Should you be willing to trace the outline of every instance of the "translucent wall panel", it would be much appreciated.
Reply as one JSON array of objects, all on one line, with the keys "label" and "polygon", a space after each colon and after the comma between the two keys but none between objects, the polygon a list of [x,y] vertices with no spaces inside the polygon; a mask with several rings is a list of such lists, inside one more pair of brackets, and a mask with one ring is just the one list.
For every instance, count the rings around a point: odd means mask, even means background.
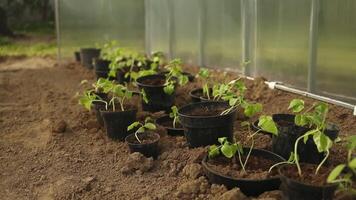
[{"label": "translucent wall panel", "polygon": [[173,22],[172,27],[173,35],[173,56],[183,59],[185,63],[192,64],[197,64],[198,60],[198,40],[199,42],[198,33],[198,20],[199,12],[198,14],[199,6],[199,0],[172,0],[173,7],[172,11],[173,17]]},{"label": "translucent wall panel", "polygon": [[317,75],[316,79],[318,90],[336,94],[340,94],[356,98],[355,90],[356,92],[356,31],[356,0],[350,0],[336,1],[334,0],[322,0],[320,9],[319,34],[318,58]]},{"label": "translucent wall panel", "polygon": [[58,0],[59,8],[59,14],[58,18],[60,30],[60,48],[62,57],[72,56],[74,50],[81,47],[95,46],[95,44],[114,39],[118,40],[124,46],[130,47],[140,51],[144,51],[144,22],[145,18],[144,5],[144,0],[74,0]]},{"label": "translucent wall panel", "polygon": [[270,80],[277,80],[301,88],[306,88],[307,84],[308,48],[309,21],[310,16],[311,4],[311,0],[257,0],[257,16],[256,37],[255,56],[256,75],[263,76]]},{"label": "translucent wall panel", "polygon": [[151,52],[152,51],[160,51],[168,53],[169,51],[169,34],[168,30],[169,26],[168,25],[169,21],[168,2],[167,0],[146,0],[147,4],[145,5],[149,7],[148,10],[146,7],[146,11],[149,12],[149,27],[146,29],[148,32],[150,40],[149,43]]},{"label": "translucent wall panel", "polygon": [[242,46],[241,41],[241,4],[240,0],[204,0],[206,12],[206,21],[204,33],[204,48],[205,56],[204,54],[205,61],[204,63],[209,66],[220,67],[227,67],[235,69],[238,67],[241,62],[241,50]]}]

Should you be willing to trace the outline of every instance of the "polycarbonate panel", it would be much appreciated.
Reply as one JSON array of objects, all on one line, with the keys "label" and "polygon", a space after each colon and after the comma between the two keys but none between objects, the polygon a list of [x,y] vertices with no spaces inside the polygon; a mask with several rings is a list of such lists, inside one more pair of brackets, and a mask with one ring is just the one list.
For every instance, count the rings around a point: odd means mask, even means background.
[{"label": "polycarbonate panel", "polygon": [[355,99],[348,101],[355,103],[356,101],[356,83],[355,85],[356,77],[356,11],[356,0],[350,0],[336,1],[334,0],[322,0],[320,6],[321,10],[320,14],[319,29],[319,35],[317,75],[316,80],[318,90],[330,93],[341,94],[341,95],[353,97]]},{"label": "polycarbonate panel", "polygon": [[150,41],[149,41],[151,48],[151,52],[157,51],[161,51],[167,53],[169,50],[169,37],[168,26],[169,20],[168,5],[168,1],[166,0],[146,0],[148,3],[149,9],[148,9],[150,21],[150,27],[148,27]]},{"label": "polycarbonate panel", "polygon": [[268,80],[281,81],[299,88],[306,88],[307,84],[308,50],[309,23],[310,19],[311,4],[311,0],[257,0],[257,21],[256,32],[257,36],[256,41],[256,55],[255,59],[256,71],[255,75],[266,77]]},{"label": "polycarbonate panel", "polygon": [[198,55],[199,43],[198,32],[199,0],[172,0],[173,6],[173,34],[173,57],[180,58],[187,64],[197,64],[198,60]]},{"label": "polycarbonate panel", "polygon": [[74,50],[83,47],[92,47],[103,42],[114,39],[119,41],[121,45],[131,48],[142,51],[144,50],[144,32],[145,28],[144,23],[145,16],[144,7],[144,0],[74,0],[59,0],[59,16],[60,44],[61,56],[64,57],[72,56]]},{"label": "polycarbonate panel", "polygon": [[204,43],[205,51],[205,63],[207,66],[222,67],[226,68],[227,67],[232,68],[238,70],[242,69],[237,67],[240,65],[241,59],[241,30],[241,4],[240,0],[206,0],[206,19]]}]

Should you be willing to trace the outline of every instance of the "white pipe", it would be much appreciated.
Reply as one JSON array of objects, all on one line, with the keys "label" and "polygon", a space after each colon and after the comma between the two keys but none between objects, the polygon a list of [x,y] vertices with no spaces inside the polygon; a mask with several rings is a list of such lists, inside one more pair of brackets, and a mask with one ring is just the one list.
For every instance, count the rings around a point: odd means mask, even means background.
[{"label": "white pipe", "polygon": [[[308,92],[293,88],[285,86],[282,82],[276,82],[270,81],[272,82],[266,81],[263,83],[267,84],[270,89],[277,89],[300,95],[307,97],[325,102],[339,106],[353,110],[353,115],[356,116],[356,105],[354,105],[338,100],[337,100],[327,97],[314,94]],[[255,80],[253,77],[243,76],[241,76],[249,80]]]}]

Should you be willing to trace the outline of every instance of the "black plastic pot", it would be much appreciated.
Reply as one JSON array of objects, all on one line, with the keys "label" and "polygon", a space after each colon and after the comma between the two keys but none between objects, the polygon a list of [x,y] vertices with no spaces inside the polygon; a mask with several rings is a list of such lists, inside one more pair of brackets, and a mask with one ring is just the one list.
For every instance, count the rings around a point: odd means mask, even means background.
[{"label": "black plastic pot", "polygon": [[174,93],[170,95],[166,94],[164,91],[164,84],[158,85],[150,85],[145,83],[146,81],[153,80],[165,80],[166,77],[163,75],[150,75],[142,77],[141,77],[137,79],[137,86],[138,84],[140,90],[144,90],[146,94],[149,103],[145,103],[142,99],[142,107],[144,111],[156,112],[159,111],[169,111],[173,104],[174,103],[175,95]]},{"label": "black plastic pot", "polygon": [[282,182],[281,189],[283,193],[283,199],[290,200],[302,200],[300,199],[307,200],[332,200],[334,195],[334,193],[338,186],[337,184],[329,184],[322,186],[316,186],[303,183],[295,180],[288,177],[283,174],[282,169],[286,166],[281,166],[279,169],[280,178]]},{"label": "black plastic pot", "polygon": [[101,114],[101,111],[105,111],[106,110],[105,105],[103,102],[93,102],[94,112],[97,120],[100,125],[100,126],[104,126],[103,116],[102,118]]},{"label": "black plastic pot", "polygon": [[[203,97],[204,99],[203,94],[203,90],[202,88],[199,88],[195,89],[189,92],[189,96],[191,97],[193,103],[202,102]],[[212,91],[211,87],[209,90]],[[208,101],[207,99],[204,101]]]},{"label": "black plastic pot", "polygon": [[[184,129],[182,128],[173,128],[172,125],[172,121],[173,121],[168,115],[164,115],[166,116],[161,117],[156,120],[156,123],[162,126],[166,129],[168,135],[175,136],[184,136]],[[171,125],[172,126],[168,126],[165,124],[170,123]]]},{"label": "black plastic pot", "polygon": [[227,137],[231,142],[233,138],[233,132],[234,122],[236,119],[236,109],[227,114],[222,115],[206,116],[195,116],[190,114],[193,110],[198,109],[206,109],[211,110],[219,108],[225,109],[230,108],[228,104],[224,102],[201,102],[187,105],[179,109],[178,113],[181,123],[185,130],[185,136],[190,147],[197,147],[209,145],[218,143],[218,138],[223,137]]},{"label": "black plastic pot", "polygon": [[80,52],[76,51],[74,53],[74,57],[76,62],[80,62],[81,61],[80,56]]},{"label": "black plastic pot", "polygon": [[159,148],[158,144],[160,139],[160,137],[157,133],[149,132],[144,132],[146,133],[141,133],[139,134],[139,138],[143,138],[148,136],[149,135],[153,136],[155,139],[151,143],[147,143],[141,144],[136,142],[137,140],[135,136],[135,134],[131,134],[126,137],[125,140],[127,142],[131,153],[136,152],[138,152],[142,154],[146,157],[152,157],[155,159],[158,157],[159,153]]},{"label": "black plastic pot", "polygon": [[136,116],[137,110],[115,111],[117,112],[109,111],[105,111],[101,110],[101,115],[103,119],[104,123],[107,133],[108,137],[113,139],[124,140],[126,136],[127,136],[133,132],[131,129],[131,131],[127,131],[127,127],[136,121]]},{"label": "black plastic pot", "polygon": [[108,77],[110,61],[101,59],[94,59],[94,68],[97,79],[102,78],[106,78]]},{"label": "black plastic pot", "polygon": [[[225,175],[210,168],[207,164],[208,156],[207,156],[202,160],[202,165],[204,169],[209,182],[217,184],[224,184],[227,188],[231,189],[237,187],[247,196],[258,196],[263,193],[267,191],[278,190],[281,183],[279,176],[262,179],[240,179],[228,176]],[[281,157],[271,152],[265,150],[259,149],[254,149],[251,151],[251,155],[252,155],[274,161],[276,163],[281,162],[286,160]],[[249,150],[248,148],[244,148],[244,152],[248,152]]]},{"label": "black plastic pot", "polygon": [[98,58],[100,55],[100,49],[92,48],[82,48],[80,51],[80,56],[81,64],[89,69],[92,69],[93,67],[93,60],[94,58]]},{"label": "black plastic pot", "polygon": [[[286,159],[288,159],[290,155],[289,155],[294,149],[294,144],[297,138],[311,129],[304,127],[296,126],[294,122],[295,115],[289,114],[274,114],[272,116],[277,125],[278,131],[278,136],[272,136],[272,151],[280,155]],[[314,143],[312,138],[310,137],[306,144],[300,142],[298,146],[298,153],[300,157],[300,161],[303,162],[315,164],[320,163],[324,157],[324,153],[319,153]],[[338,136],[339,130],[337,126],[329,123],[325,133],[331,140],[335,140]],[[259,129],[258,120],[252,124],[255,130]],[[265,134],[272,135],[266,132],[260,131]]]}]

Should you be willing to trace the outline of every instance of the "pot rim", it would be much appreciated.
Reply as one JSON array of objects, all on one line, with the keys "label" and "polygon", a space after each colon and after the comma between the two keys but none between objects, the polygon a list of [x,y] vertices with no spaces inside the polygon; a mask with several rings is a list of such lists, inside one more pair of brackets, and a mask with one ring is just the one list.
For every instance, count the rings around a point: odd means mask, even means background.
[{"label": "pot rim", "polygon": [[150,134],[154,134],[152,135],[156,136],[156,138],[153,142],[149,143],[142,144],[138,144],[130,142],[129,139],[131,137],[135,137],[135,133],[129,134],[129,135],[125,137],[125,142],[126,142],[131,146],[139,146],[152,144],[157,143],[160,139],[160,135],[158,133],[154,132],[145,132],[143,133]]},{"label": "pot rim", "polygon": [[[235,181],[255,182],[263,182],[278,179],[280,179],[280,175],[276,175],[276,176],[263,179],[255,179],[241,178],[237,178],[230,176],[225,175],[218,171],[214,170],[207,165],[208,155],[206,154],[202,161],[202,166],[211,173],[222,177],[228,179]],[[282,160],[286,160],[285,159],[278,155],[272,152],[262,149],[257,149],[253,148],[252,151],[258,151],[271,154],[271,155],[275,156]],[[246,147],[243,148],[246,149]]]},{"label": "pot rim", "polygon": [[166,79],[166,77],[164,75],[160,74],[152,74],[154,75],[149,75],[141,77],[136,80],[137,85],[141,87],[154,88],[161,88],[165,87],[166,83],[165,83],[161,85],[150,85],[139,82],[142,81],[144,79],[151,77],[155,77],[164,79],[165,81]]},{"label": "pot rim", "polygon": [[189,106],[194,106],[202,104],[226,104],[226,102],[216,101],[205,101],[207,102],[203,102],[191,103],[186,105],[178,109],[178,115],[181,117],[196,119],[200,119],[203,118],[207,119],[211,118],[222,117],[230,115],[233,115],[239,109],[237,108],[236,108],[230,111],[230,112],[223,115],[219,115],[203,116],[195,116],[184,114],[180,112],[181,110],[187,108]]},{"label": "pot rim", "polygon": [[167,121],[164,119],[172,119],[168,116],[170,115],[164,115],[156,119],[156,123],[161,126],[165,128],[165,129],[174,130],[180,131],[184,131],[184,128],[178,128],[168,127],[161,124],[162,122]]},{"label": "pot rim", "polygon": [[328,183],[321,186],[314,185],[307,183],[302,182],[286,176],[280,171],[285,167],[289,165],[290,164],[284,164],[278,167],[278,169],[279,177],[280,175],[281,179],[285,179],[293,183],[293,184],[302,185],[300,186],[305,186],[317,189],[328,188],[336,187],[339,185],[336,183]]},{"label": "pot rim", "polygon": [[116,111],[104,110],[100,110],[100,112],[105,114],[110,113],[117,113],[132,112],[136,112],[139,110],[136,108],[131,108],[133,109],[129,109],[122,111]]}]

